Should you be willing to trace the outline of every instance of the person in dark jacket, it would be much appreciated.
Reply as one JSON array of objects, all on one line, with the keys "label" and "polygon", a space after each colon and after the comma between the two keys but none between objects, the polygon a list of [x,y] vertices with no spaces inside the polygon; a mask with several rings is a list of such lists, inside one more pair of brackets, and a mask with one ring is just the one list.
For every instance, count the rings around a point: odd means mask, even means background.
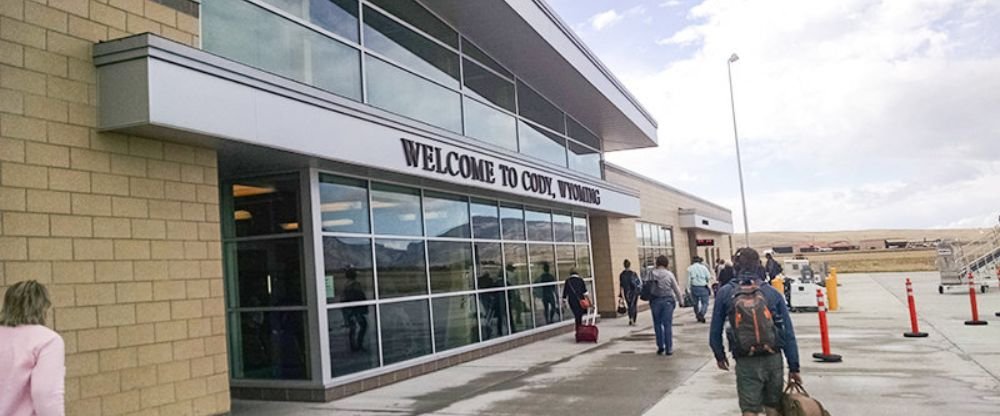
[{"label": "person in dark jacket", "polygon": [[582,324],[582,317],[586,314],[587,310],[580,305],[580,300],[589,296],[588,290],[586,285],[575,269],[570,271],[570,277],[565,281],[565,285],[562,297],[567,303],[574,316],[577,328]]},{"label": "person in dark jacket", "polygon": [[[798,349],[791,318],[783,295],[769,285],[765,284],[757,271],[760,265],[759,256],[753,249],[742,248],[738,257],[737,270],[740,270],[736,278],[719,290],[714,307],[710,330],[710,346],[716,359],[718,368],[728,371],[730,365],[723,346],[722,336],[725,322],[729,320],[734,296],[742,285],[752,284],[755,280],[773,317],[778,336],[778,346],[788,364],[789,371],[788,378],[789,383],[801,383]],[[737,389],[741,411],[744,416],[761,414],[765,412],[765,407],[776,408],[780,405],[783,386],[784,365],[781,352],[768,355],[759,355],[743,357],[734,356],[736,363]]]},{"label": "person in dark jacket", "polygon": [[637,317],[637,302],[640,294],[642,283],[640,278],[636,272],[630,269],[631,263],[627,258],[623,264],[624,268],[619,277],[620,295],[625,301],[627,307],[627,311],[630,326],[634,325]]},{"label": "person in dark jacket", "polygon": [[717,282],[718,286],[715,290],[724,286],[735,277],[735,271],[734,267],[723,259],[719,259],[719,264]]},{"label": "person in dark jacket", "polygon": [[769,282],[783,272],[783,268],[773,257],[772,253],[766,253],[766,260],[765,269],[768,278],[766,282]]}]

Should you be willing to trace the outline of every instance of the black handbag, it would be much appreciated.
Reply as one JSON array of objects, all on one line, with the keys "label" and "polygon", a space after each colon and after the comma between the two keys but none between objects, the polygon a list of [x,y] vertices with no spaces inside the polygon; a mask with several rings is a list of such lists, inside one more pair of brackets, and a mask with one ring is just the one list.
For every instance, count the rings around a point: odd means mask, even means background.
[{"label": "black handbag", "polygon": [[620,314],[624,314],[628,311],[626,303],[624,297],[620,295],[618,298],[617,313]]},{"label": "black handbag", "polygon": [[644,301],[651,301],[654,297],[653,292],[656,285],[655,279],[651,279],[643,282],[642,287],[640,291],[640,299]]}]

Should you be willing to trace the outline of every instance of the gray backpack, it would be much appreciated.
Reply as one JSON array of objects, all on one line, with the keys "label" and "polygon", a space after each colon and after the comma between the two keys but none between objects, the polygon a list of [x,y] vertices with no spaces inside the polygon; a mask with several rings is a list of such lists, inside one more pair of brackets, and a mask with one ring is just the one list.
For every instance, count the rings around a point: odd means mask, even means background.
[{"label": "gray backpack", "polygon": [[774,354],[779,350],[778,345],[777,328],[775,324],[773,315],[767,305],[767,301],[763,293],[758,280],[753,280],[749,285],[737,284],[729,316],[731,328],[730,337],[730,346],[734,356],[739,357],[757,356]]}]

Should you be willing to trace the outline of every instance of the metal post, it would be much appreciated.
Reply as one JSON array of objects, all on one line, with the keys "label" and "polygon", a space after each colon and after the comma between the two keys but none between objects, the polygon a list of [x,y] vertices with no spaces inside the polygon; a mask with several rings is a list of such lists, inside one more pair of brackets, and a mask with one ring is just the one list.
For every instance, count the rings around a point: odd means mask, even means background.
[{"label": "metal post", "polygon": [[731,71],[731,64],[739,59],[739,58],[734,52],[728,60],[727,65],[731,103],[732,116],[733,120],[734,136],[736,151],[740,189],[744,223],[745,243],[746,247],[750,247],[750,242],[748,220],[743,175],[737,125]]}]

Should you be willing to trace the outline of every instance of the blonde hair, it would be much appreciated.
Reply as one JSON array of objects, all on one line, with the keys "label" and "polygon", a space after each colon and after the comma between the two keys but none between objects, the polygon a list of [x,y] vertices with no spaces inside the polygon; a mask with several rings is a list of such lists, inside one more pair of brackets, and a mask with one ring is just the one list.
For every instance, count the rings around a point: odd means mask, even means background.
[{"label": "blonde hair", "polygon": [[15,327],[21,325],[45,325],[45,313],[51,305],[47,289],[41,284],[34,280],[30,280],[17,283],[7,289],[4,298],[2,309],[0,313],[0,326]]}]

